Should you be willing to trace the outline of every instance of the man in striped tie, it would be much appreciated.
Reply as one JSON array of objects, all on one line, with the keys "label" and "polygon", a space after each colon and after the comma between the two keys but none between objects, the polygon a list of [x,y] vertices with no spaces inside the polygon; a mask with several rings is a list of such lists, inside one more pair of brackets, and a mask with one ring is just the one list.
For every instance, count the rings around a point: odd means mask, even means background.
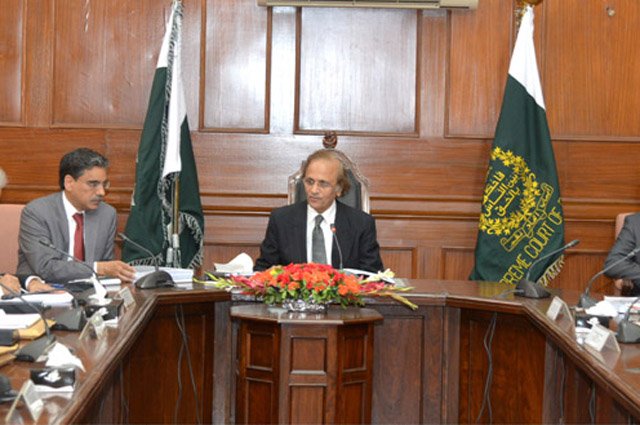
[{"label": "man in striped tie", "polygon": [[335,198],[349,190],[349,181],[344,165],[334,149],[323,149],[313,153],[307,158],[303,171],[303,181],[307,200],[276,209],[272,213],[268,224],[265,238],[261,245],[260,257],[256,261],[255,270],[263,270],[275,265],[310,262],[330,264],[337,268],[351,268],[374,272],[383,270],[376,234],[375,220],[369,214],[346,205]]}]

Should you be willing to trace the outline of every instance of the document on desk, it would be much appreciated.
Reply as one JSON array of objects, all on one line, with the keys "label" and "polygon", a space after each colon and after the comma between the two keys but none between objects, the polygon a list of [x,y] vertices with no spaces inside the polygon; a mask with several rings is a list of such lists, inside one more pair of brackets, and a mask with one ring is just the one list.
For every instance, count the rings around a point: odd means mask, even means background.
[{"label": "document on desk", "polygon": [[41,316],[37,313],[29,314],[7,314],[2,310],[0,310],[0,329],[8,330],[23,329],[28,328],[33,325],[39,320],[41,320]]},{"label": "document on desk", "polygon": [[[22,298],[31,303],[40,304],[46,307],[67,306],[71,305],[74,298],[69,292],[61,291],[57,291],[53,292],[33,293],[23,294]],[[13,298],[0,300],[0,310],[3,305],[16,304],[26,304],[18,298]]]}]

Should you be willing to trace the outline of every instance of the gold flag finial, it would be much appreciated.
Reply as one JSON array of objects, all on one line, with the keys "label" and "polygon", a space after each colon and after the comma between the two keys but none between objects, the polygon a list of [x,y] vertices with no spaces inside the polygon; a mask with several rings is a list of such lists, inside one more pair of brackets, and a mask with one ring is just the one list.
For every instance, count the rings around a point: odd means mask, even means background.
[{"label": "gold flag finial", "polygon": [[517,0],[517,5],[515,13],[516,13],[517,24],[517,28],[519,28],[521,20],[524,15],[527,6],[535,7],[536,6],[541,3],[542,3],[543,0]]}]

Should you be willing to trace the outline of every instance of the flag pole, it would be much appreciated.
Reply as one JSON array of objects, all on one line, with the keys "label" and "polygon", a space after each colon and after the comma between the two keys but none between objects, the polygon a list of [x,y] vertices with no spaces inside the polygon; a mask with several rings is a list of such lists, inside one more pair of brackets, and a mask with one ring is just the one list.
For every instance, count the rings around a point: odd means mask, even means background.
[{"label": "flag pole", "polygon": [[180,233],[180,199],[179,195],[180,181],[179,173],[174,180],[173,191],[173,206],[172,229],[172,234],[171,243],[173,251],[173,257],[172,259],[173,267],[181,268],[181,259],[179,235]]}]

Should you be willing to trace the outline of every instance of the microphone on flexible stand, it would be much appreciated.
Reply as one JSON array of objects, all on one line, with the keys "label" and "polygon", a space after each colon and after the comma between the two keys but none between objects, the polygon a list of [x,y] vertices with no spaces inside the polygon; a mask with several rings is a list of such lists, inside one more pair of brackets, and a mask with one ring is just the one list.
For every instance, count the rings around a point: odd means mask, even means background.
[{"label": "microphone on flexible stand", "polygon": [[633,300],[631,304],[627,310],[622,320],[618,323],[618,327],[616,337],[617,341],[621,343],[636,343],[640,342],[640,327],[636,324],[629,321],[630,312],[634,304],[640,300],[640,297],[638,297]]},{"label": "microphone on flexible stand", "polygon": [[[73,261],[82,265],[88,269],[93,277],[91,280],[93,287],[92,289],[88,289],[81,294],[76,295],[70,292],[74,298],[74,308],[65,311],[53,319],[57,322],[53,325],[53,329],[60,330],[77,331],[82,329],[86,323],[87,319],[85,311],[83,307],[77,307],[78,304],[86,304],[87,299],[95,295],[96,297],[103,298],[106,293],[106,289],[101,285],[96,274],[91,267],[65,252],[55,246],[46,239],[40,239],[39,243],[52,250],[69,258]],[[93,294],[86,292],[93,291]]]},{"label": "microphone on flexible stand", "polygon": [[95,293],[89,297],[99,302],[105,298],[107,291],[104,286],[100,283],[99,278],[96,272],[87,264],[54,245],[46,239],[40,239],[39,243],[60,254],[70,259],[74,262],[83,266],[89,271],[91,276],[90,280],[93,286]]},{"label": "microphone on flexible stand", "polygon": [[148,249],[129,238],[123,233],[118,233],[118,236],[125,241],[135,246],[135,247],[149,255],[154,260],[155,271],[154,271],[143,276],[136,280],[134,284],[138,288],[145,289],[149,289],[163,287],[172,287],[176,285],[169,273],[159,269],[158,261],[154,254]]},{"label": "microphone on flexible stand", "polygon": [[50,328],[44,315],[40,309],[27,300],[19,293],[11,289],[1,282],[0,281],[0,286],[13,296],[19,299],[37,313],[40,317],[44,324],[45,332],[45,336],[41,337],[19,349],[16,353],[16,359],[26,361],[35,362],[55,341],[55,336],[51,334]]},{"label": "microphone on flexible stand", "polygon": [[640,246],[634,249],[627,254],[623,257],[617,260],[594,275],[588,282],[586,286],[585,291],[581,295],[579,299],[578,306],[586,309],[596,305],[597,303],[590,295],[590,290],[593,283],[597,278],[611,269],[617,265],[629,259],[637,254],[640,250]]},{"label": "microphone on flexible stand", "polygon": [[343,268],[343,257],[341,249],[340,244],[337,237],[337,231],[336,227],[334,223],[330,223],[330,229],[332,233],[334,241],[338,251],[339,257],[339,269],[342,270]]},{"label": "microphone on flexible stand", "polygon": [[578,244],[580,241],[576,239],[559,248],[548,253],[540,257],[533,262],[529,268],[524,278],[517,283],[515,290],[515,295],[530,298],[545,298],[550,296],[550,292],[537,282],[533,282],[529,280],[533,267],[542,261],[554,255]]}]

